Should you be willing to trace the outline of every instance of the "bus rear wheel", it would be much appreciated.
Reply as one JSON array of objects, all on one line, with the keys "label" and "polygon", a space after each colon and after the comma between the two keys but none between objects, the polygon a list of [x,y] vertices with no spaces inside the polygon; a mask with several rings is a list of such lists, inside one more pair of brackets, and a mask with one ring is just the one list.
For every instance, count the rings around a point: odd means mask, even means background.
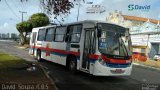
[{"label": "bus rear wheel", "polygon": [[69,66],[69,71],[72,73],[76,73],[77,69],[77,62],[75,57],[71,57],[70,59]]},{"label": "bus rear wheel", "polygon": [[41,51],[39,49],[37,52],[37,57],[36,55],[37,61],[41,62],[39,61],[42,61],[41,55]]}]

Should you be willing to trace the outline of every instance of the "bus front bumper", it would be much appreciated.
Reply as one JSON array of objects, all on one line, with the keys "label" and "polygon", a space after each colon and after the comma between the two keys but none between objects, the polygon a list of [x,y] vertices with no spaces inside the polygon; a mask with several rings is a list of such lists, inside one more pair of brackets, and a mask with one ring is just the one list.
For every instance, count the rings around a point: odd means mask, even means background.
[{"label": "bus front bumper", "polygon": [[132,64],[129,66],[125,68],[111,68],[107,66],[105,66],[99,63],[99,61],[96,61],[95,64],[94,68],[93,75],[98,76],[127,76],[131,75],[132,68]]}]

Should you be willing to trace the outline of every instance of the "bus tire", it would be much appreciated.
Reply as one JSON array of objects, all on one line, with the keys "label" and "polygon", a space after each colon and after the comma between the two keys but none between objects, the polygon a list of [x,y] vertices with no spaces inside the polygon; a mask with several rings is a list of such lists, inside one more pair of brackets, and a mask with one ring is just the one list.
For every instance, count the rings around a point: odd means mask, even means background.
[{"label": "bus tire", "polygon": [[71,58],[70,56],[69,67],[69,71],[72,73],[76,73],[77,69],[77,62],[76,58],[72,56]]},{"label": "bus tire", "polygon": [[39,50],[37,50],[37,56],[36,57],[38,62],[42,61],[41,55],[41,51]]}]

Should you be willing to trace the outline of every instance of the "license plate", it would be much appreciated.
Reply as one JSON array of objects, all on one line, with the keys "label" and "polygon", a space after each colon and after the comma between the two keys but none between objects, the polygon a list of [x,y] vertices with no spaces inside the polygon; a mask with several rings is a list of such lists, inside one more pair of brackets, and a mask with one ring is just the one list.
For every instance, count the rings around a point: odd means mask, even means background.
[{"label": "license plate", "polygon": [[112,73],[124,73],[125,71],[126,70],[118,69],[114,69],[116,70],[111,70]]}]

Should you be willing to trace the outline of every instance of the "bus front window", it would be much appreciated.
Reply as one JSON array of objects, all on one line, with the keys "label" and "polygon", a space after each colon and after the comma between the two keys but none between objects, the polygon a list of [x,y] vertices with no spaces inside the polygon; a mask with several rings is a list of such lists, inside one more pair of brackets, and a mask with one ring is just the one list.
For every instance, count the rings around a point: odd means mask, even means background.
[{"label": "bus front window", "polygon": [[131,52],[130,47],[131,46],[129,34],[126,34],[126,32],[125,28],[119,28],[120,26],[103,24],[101,26],[102,30],[101,33],[101,37],[99,37],[99,51],[104,54],[106,55],[113,56],[119,56],[123,57],[128,56],[126,57],[131,56]]}]

